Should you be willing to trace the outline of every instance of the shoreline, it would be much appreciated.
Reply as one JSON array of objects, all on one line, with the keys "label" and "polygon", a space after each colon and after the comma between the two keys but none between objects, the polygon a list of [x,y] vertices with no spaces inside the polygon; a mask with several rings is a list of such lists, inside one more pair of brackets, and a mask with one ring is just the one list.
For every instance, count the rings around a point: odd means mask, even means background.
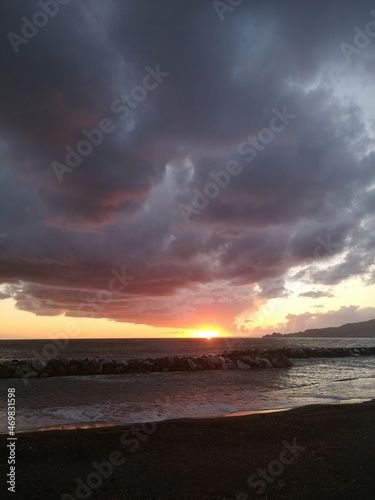
[{"label": "shoreline", "polygon": [[[197,420],[202,421],[215,419],[234,418],[251,415],[273,413],[277,413],[291,410],[297,408],[287,407],[289,408],[284,408],[257,410],[241,411],[220,415],[209,415],[205,417],[185,417],[166,419],[143,421],[141,422],[137,421],[126,423],[93,422],[80,422],[76,423],[46,426],[28,429],[23,429],[15,431],[16,436],[21,435],[54,432],[76,431],[100,429],[101,430],[121,430],[130,426],[152,423],[157,424],[171,422],[183,422]],[[0,432],[0,437],[8,435],[8,432]],[[311,406],[309,405],[304,405],[303,407]]]},{"label": "shoreline", "polygon": [[[233,418],[254,415],[259,415],[284,412],[311,407],[320,406],[345,405],[360,404],[372,401],[375,403],[375,399],[366,398],[362,399],[339,400],[332,403],[322,403],[294,406],[267,409],[249,410],[242,410],[219,415],[212,415],[193,417],[167,418],[168,419],[137,421],[124,423],[116,422],[112,423],[103,421],[93,422],[80,422],[68,424],[61,424],[37,427],[35,428],[15,430],[15,435],[21,435],[37,433],[59,432],[96,429],[105,430],[120,430],[129,426],[140,425],[146,423],[153,423],[158,424],[162,422],[181,422],[199,420],[203,421],[205,420]],[[9,433],[5,432],[0,432],[0,437],[5,436]]]},{"label": "shoreline", "polygon": [[[12,498],[44,500],[80,498],[75,492],[79,485],[92,484],[90,496],[95,499],[190,500],[233,500],[264,499],[291,500],[320,498],[327,500],[372,499],[375,486],[373,471],[373,457],[375,453],[375,400],[359,403],[309,405],[282,411],[224,418],[180,419],[113,427],[70,430],[52,430],[48,432],[27,432],[18,436],[17,455],[16,493]],[[100,468],[105,476],[97,476],[99,487],[91,480]],[[107,463],[112,473],[105,478],[106,472],[98,466]],[[256,485],[265,487],[265,492],[257,494]],[[283,466],[280,460],[284,455],[288,458]],[[260,479],[265,469],[267,479]],[[288,447],[293,451],[286,454]],[[0,436],[5,443],[6,436]]]}]

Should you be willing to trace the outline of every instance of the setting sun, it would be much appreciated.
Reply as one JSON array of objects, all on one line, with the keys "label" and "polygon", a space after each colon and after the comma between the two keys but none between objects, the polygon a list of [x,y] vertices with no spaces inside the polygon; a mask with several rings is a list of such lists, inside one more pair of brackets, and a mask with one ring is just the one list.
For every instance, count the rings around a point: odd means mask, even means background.
[{"label": "setting sun", "polygon": [[202,330],[196,330],[195,332],[195,336],[199,338],[204,338],[208,340],[214,337],[218,337],[220,336],[220,332],[218,330],[210,329],[204,329]]}]

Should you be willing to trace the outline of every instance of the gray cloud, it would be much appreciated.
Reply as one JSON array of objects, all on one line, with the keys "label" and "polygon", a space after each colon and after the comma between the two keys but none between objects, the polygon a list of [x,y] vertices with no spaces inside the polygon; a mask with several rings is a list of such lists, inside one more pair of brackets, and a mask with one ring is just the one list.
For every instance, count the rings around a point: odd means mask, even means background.
[{"label": "gray cloud", "polygon": [[322,328],[342,325],[348,323],[367,321],[374,318],[375,314],[375,308],[371,307],[361,308],[355,305],[343,306],[338,310],[330,310],[326,312],[309,313],[309,312],[297,315],[291,314],[287,316],[287,323],[281,327],[284,333],[292,333],[305,330],[311,328]]},{"label": "gray cloud", "polygon": [[[107,2],[75,0],[61,8],[59,13],[15,54],[6,36],[10,31],[21,33],[22,15],[31,18],[40,7],[36,1],[4,1],[0,8],[1,51],[3,72],[0,82],[0,232],[10,235],[0,252],[0,283],[10,283],[19,308],[41,314],[85,315],[89,310],[86,306],[77,311],[76,303],[85,304],[108,286],[112,270],[127,266],[138,278],[101,308],[100,315],[115,320],[178,327],[212,321],[230,326],[240,311],[254,306],[254,299],[286,296],[285,277],[295,266],[310,265],[294,276],[312,285],[320,283],[333,286],[352,276],[360,276],[365,284],[375,283],[373,222],[375,178],[373,140],[368,131],[368,115],[372,110],[350,96],[358,93],[351,79],[354,72],[365,83],[372,76],[375,54],[370,47],[347,64],[339,44],[353,39],[353,26],[365,26],[372,4],[368,1],[351,2],[330,0],[307,5],[293,0],[244,2],[220,23],[211,2],[111,0]],[[66,146],[74,148],[84,137],[81,130],[97,128],[104,117],[112,120],[116,129],[60,183],[51,168],[52,161],[65,162]],[[192,189],[200,189],[231,160],[238,160],[243,171],[187,225],[178,210],[179,203],[192,204]],[[274,108],[285,107],[297,117],[249,162],[237,152],[239,145],[268,125]],[[143,102],[135,103],[129,116],[121,121],[110,104],[142,81],[147,65],[170,74]],[[339,87],[344,81],[352,92],[345,95]],[[330,236],[335,245],[324,244]]]},{"label": "gray cloud", "polygon": [[317,299],[325,297],[330,298],[335,297],[333,296],[335,295],[330,292],[318,290],[314,290],[312,291],[304,292],[299,294],[299,297],[305,297],[310,298]]}]

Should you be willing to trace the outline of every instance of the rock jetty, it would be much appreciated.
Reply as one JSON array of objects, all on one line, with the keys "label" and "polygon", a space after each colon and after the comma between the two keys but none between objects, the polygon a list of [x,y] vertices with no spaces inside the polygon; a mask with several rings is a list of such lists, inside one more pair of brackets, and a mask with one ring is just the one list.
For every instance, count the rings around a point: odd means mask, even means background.
[{"label": "rock jetty", "polygon": [[182,357],[176,356],[170,357],[122,360],[112,359],[61,359],[63,358],[6,361],[0,364],[0,378],[19,378],[23,379],[36,378],[44,378],[65,376],[102,375],[157,372],[196,371],[219,370],[242,370],[284,368],[293,366],[290,359],[297,358],[306,358],[360,356],[366,356],[375,355],[375,347],[373,348],[307,348],[259,349],[237,350],[216,355],[186,356]]},{"label": "rock jetty", "polygon": [[369,347],[345,348],[285,348],[280,351],[289,358],[324,358],[347,357],[371,356],[375,355],[375,347]]},{"label": "rock jetty", "polygon": [[234,351],[216,355],[186,356],[182,357],[174,356],[155,358],[120,360],[116,359],[64,359],[56,358],[47,360],[43,359],[27,360],[14,360],[0,364],[0,378],[42,378],[62,376],[101,375],[158,372],[225,370],[246,370],[268,368],[283,368],[292,366],[291,362],[283,352],[279,351],[243,350],[241,351]]}]

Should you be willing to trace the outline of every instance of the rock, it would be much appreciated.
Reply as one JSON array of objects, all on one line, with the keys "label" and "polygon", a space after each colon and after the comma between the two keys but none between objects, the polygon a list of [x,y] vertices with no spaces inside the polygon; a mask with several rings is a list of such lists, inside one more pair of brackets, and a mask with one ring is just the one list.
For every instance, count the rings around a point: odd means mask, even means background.
[{"label": "rock", "polygon": [[200,356],[195,359],[195,363],[197,364],[198,368],[202,369],[200,370],[205,370],[209,369],[207,362],[207,358],[204,356]]},{"label": "rock", "polygon": [[262,365],[260,361],[260,358],[258,357],[248,356],[248,355],[246,356],[241,356],[241,361],[245,362],[244,363],[249,365],[254,368],[261,368]]},{"label": "rock", "polygon": [[79,368],[76,364],[72,364],[69,368],[68,371],[69,369],[69,375],[74,376],[74,375],[78,375],[79,373]]},{"label": "rock", "polygon": [[5,367],[1,366],[0,369],[0,378],[5,379],[5,378],[9,378],[9,376],[8,369]]},{"label": "rock", "polygon": [[186,356],[181,358],[180,357],[176,363],[176,367],[175,367],[177,371],[187,371],[188,369],[188,364]]},{"label": "rock", "polygon": [[118,360],[118,364],[119,364],[125,368],[128,368],[129,366],[129,365],[128,361],[124,360],[120,360],[119,362]]},{"label": "rock", "polygon": [[126,369],[122,366],[116,366],[114,370],[114,373],[117,374],[122,374],[126,372]]},{"label": "rock", "polygon": [[68,375],[69,371],[67,367],[61,365],[56,368],[55,373],[56,376],[64,376]]},{"label": "rock", "polygon": [[154,365],[153,363],[147,360],[142,363],[142,367],[147,371],[150,371]]},{"label": "rock", "polygon": [[239,360],[236,361],[237,368],[242,370],[246,370],[250,369],[250,366],[247,364],[246,364]]},{"label": "rock", "polygon": [[101,362],[100,367],[102,371],[103,374],[112,374],[114,371],[115,366],[113,360],[109,359],[106,359]]},{"label": "rock", "polygon": [[193,370],[197,370],[198,368],[197,364],[190,358],[188,358],[187,362],[190,369]]},{"label": "rock", "polygon": [[14,377],[14,373],[17,367],[15,366],[11,366],[11,365],[7,367],[7,372],[10,378],[13,378]]},{"label": "rock", "polygon": [[[293,365],[285,354],[293,350],[283,349],[270,349],[266,350],[254,349],[244,349],[226,353],[222,355],[205,355],[193,357],[179,356],[156,358],[122,360],[104,359],[66,359],[54,358],[47,361],[43,359],[36,359],[32,361],[20,360],[7,361],[0,364],[0,378],[43,378],[59,376],[74,376],[108,374],[185,371],[210,370],[232,370],[237,369],[248,370],[252,368],[288,367]],[[375,353],[375,348],[368,348],[364,351],[360,349],[309,349],[301,354],[309,356],[357,356],[366,353],[370,355]],[[302,355],[294,350],[291,354]]]},{"label": "rock", "polygon": [[291,361],[285,355],[281,354],[275,359],[275,357],[272,361],[272,366],[276,368],[281,368],[292,367],[293,365]]},{"label": "rock", "polygon": [[47,363],[45,360],[38,358],[34,359],[33,359],[31,363],[32,368],[36,371],[41,372],[47,367]]},{"label": "rock", "polygon": [[15,370],[13,376],[15,378],[23,378],[27,373],[32,371],[31,368],[32,367],[28,364],[20,364]]},{"label": "rock", "polygon": [[101,374],[102,372],[102,366],[99,359],[97,358],[95,358],[88,361],[88,369],[90,374]]},{"label": "rock", "polygon": [[258,358],[260,362],[261,366],[268,368],[272,368],[273,367],[271,363],[267,358],[263,357],[264,358]]},{"label": "rock", "polygon": [[219,359],[219,357],[217,356],[211,356],[213,355],[206,357],[207,364],[210,369],[216,369],[222,367],[222,366],[225,362],[224,358]]},{"label": "rock", "polygon": [[172,357],[169,357],[168,364],[168,371],[176,371],[176,366],[178,362],[179,358],[176,356]]},{"label": "rock", "polygon": [[91,373],[91,371],[89,361],[87,358],[80,363],[79,371],[79,375],[90,375]]},{"label": "rock", "polygon": [[169,357],[168,359],[168,357],[164,357],[159,359],[159,363],[162,371],[165,371],[163,370],[168,368]]}]

